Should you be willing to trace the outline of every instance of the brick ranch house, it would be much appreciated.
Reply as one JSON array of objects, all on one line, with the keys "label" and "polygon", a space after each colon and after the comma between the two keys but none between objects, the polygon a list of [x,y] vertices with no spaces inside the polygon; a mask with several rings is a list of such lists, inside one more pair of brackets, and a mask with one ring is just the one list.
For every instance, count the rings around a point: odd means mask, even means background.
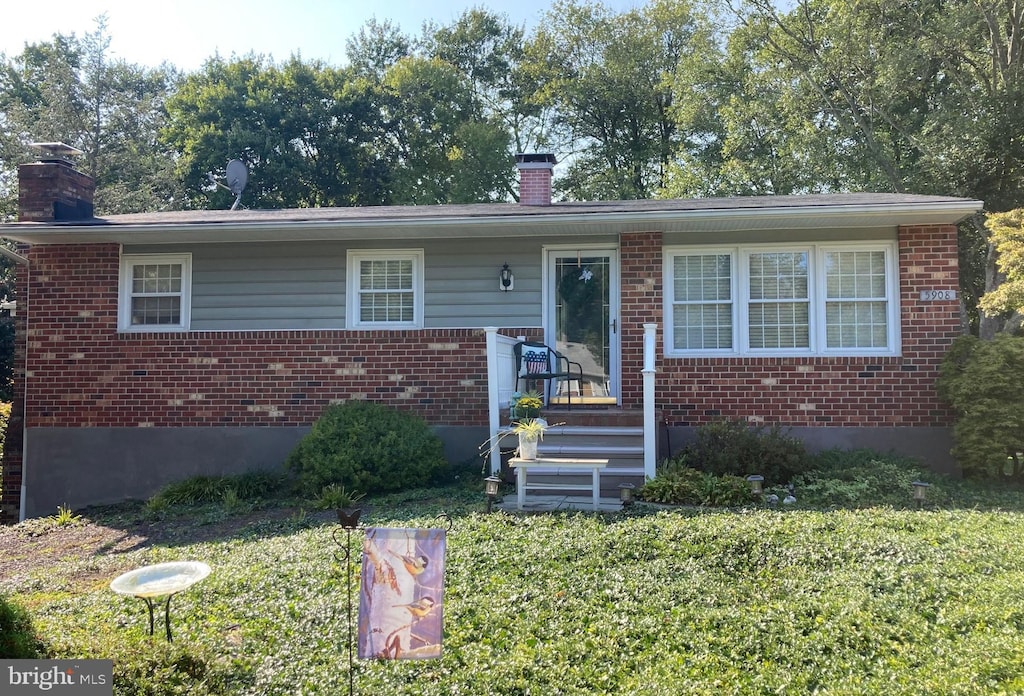
[{"label": "brick ranch house", "polygon": [[575,407],[556,416],[575,428],[630,421],[644,431],[643,465],[630,470],[639,477],[652,474],[652,439],[663,456],[697,426],[723,416],[786,426],[813,448],[869,446],[923,457],[933,468],[949,469],[951,411],[937,399],[934,385],[940,361],[960,329],[956,224],[982,208],[981,202],[950,197],[868,194],[551,203],[552,156],[519,156],[521,203],[324,209],[189,211],[92,217],[93,182],[57,156],[20,166],[19,222],[0,226],[0,236],[18,243],[16,399],[4,453],[1,519],[8,522],[81,506],[147,497],[174,479],[276,468],[329,403],[366,398],[416,412],[436,428],[453,463],[480,456],[476,447],[498,428],[514,382],[509,346],[519,337],[544,340],[583,364],[587,379],[575,385]]}]

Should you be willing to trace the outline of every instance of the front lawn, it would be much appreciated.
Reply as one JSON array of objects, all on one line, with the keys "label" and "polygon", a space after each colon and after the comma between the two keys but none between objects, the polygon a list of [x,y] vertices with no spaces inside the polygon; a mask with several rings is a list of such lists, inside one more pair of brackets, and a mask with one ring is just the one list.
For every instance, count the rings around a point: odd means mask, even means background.
[{"label": "front lawn", "polygon": [[[1019,510],[889,507],[819,511],[799,508],[722,510],[637,508],[626,514],[485,514],[482,495],[454,487],[376,498],[364,526],[437,527],[439,512],[451,513],[444,612],[445,642],[440,661],[355,661],[354,686],[358,694],[915,694],[1024,693],[1024,514]],[[346,539],[325,515],[267,510],[245,528],[203,540],[203,528],[234,514],[209,506],[161,511],[166,521],[194,520],[194,530],[125,552],[108,551],[0,580],[0,593],[27,609],[52,658],[113,658],[117,694],[347,694],[349,685],[345,574],[335,539]],[[212,576],[173,599],[174,643],[149,637],[144,603],[111,593],[108,581],[128,568],[186,558],[211,565]],[[127,529],[149,513],[138,508],[91,520]],[[358,564],[361,532],[352,534],[352,556]],[[61,535],[64,528],[54,526],[44,535]]]}]

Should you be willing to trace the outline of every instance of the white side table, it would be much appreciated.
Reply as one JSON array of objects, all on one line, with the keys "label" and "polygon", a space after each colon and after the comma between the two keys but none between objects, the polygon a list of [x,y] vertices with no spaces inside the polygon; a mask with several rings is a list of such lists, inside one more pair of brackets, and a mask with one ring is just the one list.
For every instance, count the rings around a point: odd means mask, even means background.
[{"label": "white side table", "polygon": [[[608,459],[588,459],[540,457],[532,460],[513,458],[508,461],[509,467],[516,471],[517,487],[517,508],[523,510],[527,490],[588,490],[592,491],[593,509],[598,511],[600,496],[600,473],[608,464]],[[572,473],[590,471],[592,475],[591,483],[587,485],[556,483],[528,483],[528,471],[532,469],[558,469],[560,473]]]}]

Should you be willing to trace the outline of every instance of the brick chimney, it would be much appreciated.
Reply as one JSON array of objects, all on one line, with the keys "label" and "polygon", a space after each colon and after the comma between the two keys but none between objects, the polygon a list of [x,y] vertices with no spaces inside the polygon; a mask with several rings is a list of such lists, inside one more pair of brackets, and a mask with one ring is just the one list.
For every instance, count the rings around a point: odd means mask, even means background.
[{"label": "brick chimney", "polygon": [[40,153],[39,161],[18,166],[19,187],[18,221],[23,222],[44,222],[86,220],[93,218],[95,182],[92,178],[76,170],[69,158],[83,152],[62,143],[33,143],[31,148]]},{"label": "brick chimney", "polygon": [[556,161],[554,154],[544,153],[540,154],[516,154],[517,167],[520,174],[519,205],[549,206],[552,202],[552,171]]}]

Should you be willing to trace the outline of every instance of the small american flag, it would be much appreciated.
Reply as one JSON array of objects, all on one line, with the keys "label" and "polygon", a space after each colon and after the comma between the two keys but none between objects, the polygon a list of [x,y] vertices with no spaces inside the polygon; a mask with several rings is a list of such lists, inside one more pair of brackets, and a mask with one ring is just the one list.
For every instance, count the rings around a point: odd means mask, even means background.
[{"label": "small american flag", "polygon": [[540,374],[547,371],[547,352],[530,351],[524,353],[524,358],[527,374]]}]

